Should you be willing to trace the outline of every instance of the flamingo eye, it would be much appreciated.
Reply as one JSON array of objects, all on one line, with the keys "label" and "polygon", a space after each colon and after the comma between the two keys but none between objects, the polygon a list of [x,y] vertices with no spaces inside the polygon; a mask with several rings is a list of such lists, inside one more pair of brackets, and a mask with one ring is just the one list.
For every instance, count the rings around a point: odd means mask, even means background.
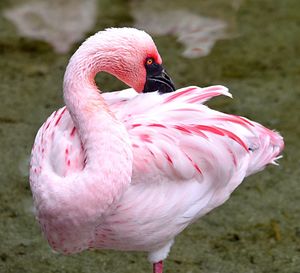
[{"label": "flamingo eye", "polygon": [[154,61],[153,58],[147,58],[146,63],[148,65],[152,65]]}]

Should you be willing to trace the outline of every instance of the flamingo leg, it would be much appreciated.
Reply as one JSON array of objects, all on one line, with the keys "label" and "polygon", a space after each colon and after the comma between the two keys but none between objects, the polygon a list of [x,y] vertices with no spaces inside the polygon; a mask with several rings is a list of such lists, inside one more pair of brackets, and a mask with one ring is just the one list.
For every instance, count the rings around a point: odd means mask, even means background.
[{"label": "flamingo leg", "polygon": [[163,261],[159,261],[159,262],[153,264],[153,273],[163,273]]}]

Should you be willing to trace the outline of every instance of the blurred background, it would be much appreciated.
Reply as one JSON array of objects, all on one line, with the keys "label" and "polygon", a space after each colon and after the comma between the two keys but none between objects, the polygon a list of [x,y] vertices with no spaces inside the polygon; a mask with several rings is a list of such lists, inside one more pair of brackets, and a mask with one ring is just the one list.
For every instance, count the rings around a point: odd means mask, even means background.
[{"label": "blurred background", "polygon": [[[64,70],[71,55],[86,37],[107,27],[130,26],[144,29],[153,36],[168,71],[178,87],[193,85],[206,86],[214,84],[222,84],[229,87],[235,99],[221,98],[214,99],[209,105],[224,112],[246,116],[282,133],[285,139],[286,147],[279,167],[269,166],[266,170],[247,179],[233,194],[229,201],[185,230],[177,239],[166,262],[165,272],[238,273],[300,273],[300,195],[299,187],[300,167],[299,121],[300,97],[300,1],[296,0],[164,0],[133,0],[129,1],[115,0],[0,0],[0,138],[1,158],[0,175],[0,272],[30,272],[34,273],[63,272],[69,273],[92,272],[151,272],[151,265],[147,262],[145,253],[131,253],[111,251],[98,251],[86,252],[68,257],[52,252],[44,239],[34,218],[31,194],[28,181],[28,165],[30,152],[37,130],[52,112],[63,105],[62,94],[62,83]],[[107,74],[97,75],[97,82],[103,91],[119,90],[126,86]]]}]

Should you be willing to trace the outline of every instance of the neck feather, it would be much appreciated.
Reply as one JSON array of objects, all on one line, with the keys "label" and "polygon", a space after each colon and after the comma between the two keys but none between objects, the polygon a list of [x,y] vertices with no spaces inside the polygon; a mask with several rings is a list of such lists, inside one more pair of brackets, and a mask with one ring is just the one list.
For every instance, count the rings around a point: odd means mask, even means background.
[{"label": "neck feather", "polygon": [[89,52],[84,48],[80,48],[72,57],[67,67],[64,79],[64,99],[67,107],[75,126],[78,130],[81,140],[86,152],[87,160],[87,165],[93,164],[95,158],[97,161],[104,156],[106,152],[108,155],[112,151],[103,151],[103,149],[96,149],[101,144],[102,148],[105,142],[108,148],[112,145],[110,135],[117,137],[120,132],[124,132],[124,126],[115,117],[108,107],[101,95],[99,90],[96,85],[94,79],[96,74],[101,71],[109,71],[107,64],[107,58],[98,54],[96,56],[93,52]]}]

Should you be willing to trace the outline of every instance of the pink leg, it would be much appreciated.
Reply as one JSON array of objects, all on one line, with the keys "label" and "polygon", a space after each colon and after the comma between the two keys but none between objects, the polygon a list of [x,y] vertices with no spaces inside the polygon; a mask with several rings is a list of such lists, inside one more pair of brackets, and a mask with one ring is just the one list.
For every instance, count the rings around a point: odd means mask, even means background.
[{"label": "pink leg", "polygon": [[159,262],[153,264],[153,273],[163,273],[163,261],[159,261]]}]

